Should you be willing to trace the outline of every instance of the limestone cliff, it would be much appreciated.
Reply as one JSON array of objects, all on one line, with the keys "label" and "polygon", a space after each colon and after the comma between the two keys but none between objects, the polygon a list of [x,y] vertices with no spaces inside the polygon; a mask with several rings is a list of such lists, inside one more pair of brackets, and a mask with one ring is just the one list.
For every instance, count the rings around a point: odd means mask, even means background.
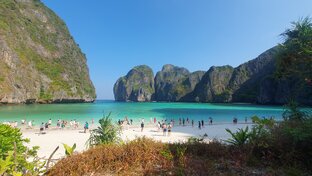
[{"label": "limestone cliff", "polygon": [[70,102],[90,102],[95,100],[95,90],[90,78],[85,56],[70,34],[64,22],[53,12],[38,0],[1,0],[0,7],[0,103],[32,103],[36,102],[43,103]]},{"label": "limestone cliff", "polygon": [[[312,105],[312,84],[299,82],[295,75],[287,79],[280,79],[275,76],[276,66],[276,57],[280,50],[279,46],[276,46],[264,52],[254,59],[242,64],[235,68],[228,66],[212,67],[205,73],[201,71],[190,73],[187,69],[170,65],[163,66],[162,70],[157,73],[155,79],[155,92],[152,96],[152,101],[162,101],[175,102],[179,101],[186,102],[216,102],[220,103],[229,102],[240,102],[264,104],[286,104],[291,98],[302,104],[308,105]],[[119,91],[115,91],[115,98],[123,94],[123,90],[125,90],[129,87],[126,86]],[[121,81],[117,81],[118,84],[125,84]]]},{"label": "limestone cliff", "polygon": [[187,69],[168,64],[163,66],[162,70],[157,73],[155,79],[155,100],[158,101],[177,101],[186,94],[187,88],[186,81],[190,73]]},{"label": "limestone cliff", "polygon": [[154,93],[154,75],[152,70],[150,67],[143,65],[139,66],[137,66],[130,70],[127,75],[118,79],[114,86],[114,92],[115,100],[120,101],[130,101],[141,102],[150,101],[152,100],[152,96]]},{"label": "limestone cliff", "polygon": [[205,74],[202,78],[200,82],[196,85],[195,89],[186,101],[205,102],[225,102],[229,101],[229,93],[227,89],[229,82],[230,79],[234,69],[230,66],[222,66],[220,67],[211,67]]}]

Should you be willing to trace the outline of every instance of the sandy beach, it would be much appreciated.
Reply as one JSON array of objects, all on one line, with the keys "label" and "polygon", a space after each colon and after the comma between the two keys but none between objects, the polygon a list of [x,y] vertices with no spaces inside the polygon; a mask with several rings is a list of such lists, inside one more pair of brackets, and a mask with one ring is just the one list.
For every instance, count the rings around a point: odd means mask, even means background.
[{"label": "sandy beach", "polygon": [[[185,126],[176,126],[173,128],[170,136],[164,136],[162,131],[158,131],[156,126],[152,125],[147,125],[142,132],[139,126],[132,126],[126,127],[122,130],[120,138],[124,141],[129,141],[139,137],[143,137],[144,136],[159,141],[168,143],[181,142],[185,142],[191,137],[200,137],[207,133],[208,137],[204,140],[208,142],[213,139],[222,140],[229,138],[231,136],[225,131],[226,127],[233,131],[237,130],[237,128],[244,128],[250,124],[223,124],[219,124],[207,125],[204,128],[200,129],[196,126],[193,127],[189,125]],[[39,134],[39,129],[27,130],[23,128],[23,136],[30,139],[30,143],[26,145],[30,147],[35,146],[39,146],[38,156],[41,158],[46,158],[46,160],[58,145],[60,147],[54,155],[52,159],[57,159],[61,158],[65,156],[65,152],[62,144],[64,143],[72,146],[75,142],[77,146],[76,151],[81,152],[87,149],[86,143],[90,135],[90,132],[84,133],[82,129],[63,129],[65,130],[58,129],[46,130],[46,134]]]}]

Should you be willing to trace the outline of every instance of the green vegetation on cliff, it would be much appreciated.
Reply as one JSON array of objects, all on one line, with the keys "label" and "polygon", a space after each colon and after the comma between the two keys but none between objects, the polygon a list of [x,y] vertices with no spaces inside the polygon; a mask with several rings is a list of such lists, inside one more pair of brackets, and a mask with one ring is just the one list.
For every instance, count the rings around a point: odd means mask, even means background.
[{"label": "green vegetation on cliff", "polygon": [[29,99],[34,99],[38,102],[45,101],[47,102],[73,100],[80,101],[93,101],[95,98],[95,89],[89,77],[88,69],[85,56],[73,39],[68,30],[64,22],[53,12],[38,0],[2,0],[0,4],[0,50],[2,51],[0,57],[3,58],[0,62],[2,66],[1,73],[2,80],[0,84],[0,100],[4,103],[24,103]]}]

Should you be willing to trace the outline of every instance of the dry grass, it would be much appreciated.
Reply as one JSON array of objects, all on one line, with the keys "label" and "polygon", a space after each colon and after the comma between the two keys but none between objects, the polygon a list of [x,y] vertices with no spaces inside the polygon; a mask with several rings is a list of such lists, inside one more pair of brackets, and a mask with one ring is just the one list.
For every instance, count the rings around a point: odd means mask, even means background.
[{"label": "dry grass", "polygon": [[[242,148],[225,145],[216,141],[208,144],[202,143],[170,144],[166,144],[158,142],[145,138],[140,138],[131,142],[123,144],[110,144],[94,147],[83,153],[74,155],[66,158],[57,163],[47,174],[53,176],[78,176],[126,175],[283,175],[287,174],[284,169],[274,166],[273,162],[269,162],[250,156],[250,150],[247,146]],[[297,170],[292,170],[289,172],[297,172]]]}]

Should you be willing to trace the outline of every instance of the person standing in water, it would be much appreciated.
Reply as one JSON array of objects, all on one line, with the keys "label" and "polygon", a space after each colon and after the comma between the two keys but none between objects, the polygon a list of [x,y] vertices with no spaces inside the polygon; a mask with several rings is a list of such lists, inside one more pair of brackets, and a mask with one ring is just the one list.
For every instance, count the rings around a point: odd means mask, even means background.
[{"label": "person standing in water", "polygon": [[191,124],[192,122],[192,127],[194,127],[194,120],[192,118]]},{"label": "person standing in water", "polygon": [[201,129],[201,121],[198,121],[198,128]]}]

